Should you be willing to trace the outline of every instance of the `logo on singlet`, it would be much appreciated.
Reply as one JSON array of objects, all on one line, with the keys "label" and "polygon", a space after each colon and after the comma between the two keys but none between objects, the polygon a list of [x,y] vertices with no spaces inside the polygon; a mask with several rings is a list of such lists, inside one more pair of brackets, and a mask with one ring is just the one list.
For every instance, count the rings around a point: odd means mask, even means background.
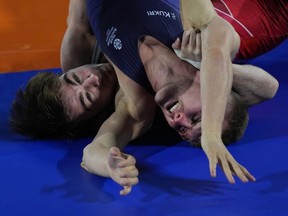
[{"label": "logo on singlet", "polygon": [[122,43],[120,39],[118,38],[115,39],[113,45],[114,43],[114,48],[118,50],[120,50],[122,47]]},{"label": "logo on singlet", "polygon": [[167,18],[171,18],[175,20],[176,20],[176,16],[175,13],[170,12],[166,11],[162,11],[152,10],[151,11],[147,11],[147,15],[150,16],[161,16]]},{"label": "logo on singlet", "polygon": [[117,51],[118,50],[122,49],[122,41],[118,38],[116,36],[117,28],[113,27],[112,27],[106,31],[106,45],[109,47],[112,43],[114,47]]}]

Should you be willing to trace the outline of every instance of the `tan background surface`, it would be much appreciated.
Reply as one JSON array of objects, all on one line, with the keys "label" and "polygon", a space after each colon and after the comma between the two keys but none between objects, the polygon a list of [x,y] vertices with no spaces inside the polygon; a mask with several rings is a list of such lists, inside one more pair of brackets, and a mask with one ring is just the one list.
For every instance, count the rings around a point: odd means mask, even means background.
[{"label": "tan background surface", "polygon": [[66,26],[66,20],[68,9],[69,0],[0,0],[0,72],[6,72],[23,71],[39,69],[54,68],[60,67],[60,63],[59,54],[61,42]]}]

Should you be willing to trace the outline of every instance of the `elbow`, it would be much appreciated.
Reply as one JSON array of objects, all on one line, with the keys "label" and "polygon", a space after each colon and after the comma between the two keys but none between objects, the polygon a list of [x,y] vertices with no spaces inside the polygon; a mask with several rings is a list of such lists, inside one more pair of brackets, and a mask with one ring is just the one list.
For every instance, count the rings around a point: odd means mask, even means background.
[{"label": "elbow", "polygon": [[92,172],[88,169],[89,165],[90,152],[89,147],[91,145],[88,145],[83,149],[83,153],[81,165],[82,168],[89,172]]},{"label": "elbow", "polygon": [[278,80],[273,77],[272,77],[270,81],[268,86],[267,87],[268,91],[266,97],[267,95],[267,99],[269,99],[273,98],[276,94],[278,90],[279,86],[279,84]]}]

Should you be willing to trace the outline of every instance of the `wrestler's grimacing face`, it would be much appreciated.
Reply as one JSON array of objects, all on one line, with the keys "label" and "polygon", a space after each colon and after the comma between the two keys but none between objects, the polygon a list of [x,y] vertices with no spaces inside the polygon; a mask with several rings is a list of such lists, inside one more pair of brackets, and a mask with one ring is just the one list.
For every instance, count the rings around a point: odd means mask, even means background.
[{"label": "wrestler's grimacing face", "polygon": [[138,46],[140,57],[144,66],[150,82],[156,93],[155,96],[155,101],[162,110],[165,117],[169,125],[179,133],[183,139],[193,142],[197,141],[198,143],[201,136],[201,111],[200,88],[200,83],[199,72],[197,76],[197,70],[187,63],[178,58],[173,51],[154,38],[149,36],[144,36],[146,37],[139,42]]},{"label": "wrestler's grimacing face", "polygon": [[155,100],[160,107],[168,123],[172,128],[176,130],[183,139],[193,143],[199,143],[201,136],[201,107],[200,92],[200,88],[190,87],[192,81],[188,79],[179,79],[178,82],[171,83],[165,86],[156,93]]},{"label": "wrestler's grimacing face", "polygon": [[[169,125],[178,132],[183,139],[195,144],[200,144],[201,140],[201,115],[202,113],[200,87],[200,73],[198,70],[195,74],[195,67],[193,74],[191,68],[192,66],[178,58],[174,52],[159,41],[148,36],[146,42],[145,39],[142,45],[144,51],[139,50],[141,59],[144,65],[147,75],[152,74],[152,81],[153,79],[153,74],[158,74],[154,78],[156,81],[155,96],[155,100],[162,110],[165,117]],[[160,77],[165,77],[165,79],[158,78]],[[148,45],[145,47],[145,42]],[[225,120],[223,124],[225,126]]]},{"label": "wrestler's grimacing face", "polygon": [[[200,83],[194,82],[192,86],[193,80],[185,78],[181,79],[181,77],[178,81],[170,83],[162,88],[156,93],[155,98],[156,103],[159,105],[168,123],[173,129],[177,131],[182,138],[183,139],[191,143],[196,145],[200,145],[201,141],[201,124],[202,108],[201,104]],[[228,123],[228,118],[230,117],[230,113],[233,106],[232,101],[227,104],[224,120],[222,123],[223,130],[227,129]]]},{"label": "wrestler's grimacing face", "polygon": [[60,76],[59,78],[61,85],[61,87],[59,91],[64,108],[69,117],[73,120],[81,118],[89,118],[98,114],[104,110],[106,106],[111,103],[114,99],[117,86],[117,79],[114,71],[111,65],[107,64],[101,64],[99,65],[85,65],[71,70]]}]

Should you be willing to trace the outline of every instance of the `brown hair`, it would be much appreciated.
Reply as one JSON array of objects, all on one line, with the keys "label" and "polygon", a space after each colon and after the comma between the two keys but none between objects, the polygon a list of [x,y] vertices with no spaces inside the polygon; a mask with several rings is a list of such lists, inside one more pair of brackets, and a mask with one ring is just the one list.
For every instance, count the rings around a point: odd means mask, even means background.
[{"label": "brown hair", "polygon": [[235,142],[242,138],[244,134],[249,121],[248,108],[245,102],[241,98],[238,94],[232,91],[229,103],[232,105],[231,109],[226,115],[227,122],[227,126],[224,130],[222,134],[222,140],[225,145],[227,145]]},{"label": "brown hair", "polygon": [[19,89],[13,102],[11,108],[10,124],[13,131],[32,138],[45,139],[52,138],[77,137],[91,135],[96,132],[103,121],[108,117],[108,113],[111,114],[111,110],[105,112],[106,115],[96,119],[92,118],[84,122],[84,119],[82,122],[75,120],[70,120],[65,111],[59,96],[60,83],[58,80],[59,75],[51,72],[41,72],[30,79],[25,89]]},{"label": "brown hair", "polygon": [[[245,131],[248,124],[249,117],[248,112],[248,108],[245,102],[241,98],[238,94],[232,91],[228,103],[231,107],[227,106],[228,108],[225,114],[225,119],[226,123],[224,127],[224,129],[221,136],[223,143],[226,145],[237,142],[239,140],[243,137]],[[199,137],[195,137],[194,140],[190,141],[193,146],[197,147],[201,147],[201,135],[200,133]]]}]

